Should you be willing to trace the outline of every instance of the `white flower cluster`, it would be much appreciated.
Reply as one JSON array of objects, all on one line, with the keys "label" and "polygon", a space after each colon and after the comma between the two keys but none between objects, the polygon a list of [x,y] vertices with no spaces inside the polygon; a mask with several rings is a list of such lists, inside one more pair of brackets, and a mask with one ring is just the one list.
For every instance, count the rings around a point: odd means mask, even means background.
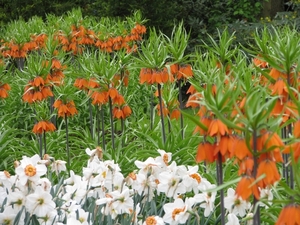
[{"label": "white flower cluster", "polygon": [[[139,225],[158,224],[167,224],[174,225],[187,223],[188,219],[200,220],[199,213],[207,217],[214,211],[214,204],[217,192],[211,190],[217,187],[198,174],[198,166],[177,166],[175,162],[171,161],[172,157],[171,153],[167,153],[163,150],[158,150],[159,155],[155,158],[151,157],[144,161],[135,161],[137,170],[124,177],[117,163],[111,160],[103,161],[101,149],[97,148],[93,150],[86,149],[86,153],[90,156],[87,166],[83,168],[83,176],[78,176],[72,170],[69,177],[60,176],[60,171],[66,171],[65,162],[60,160],[56,160],[48,156],[43,159],[36,155],[30,158],[24,156],[22,160],[16,164],[15,175],[10,175],[7,171],[0,172],[0,224],[18,224],[73,225],[82,224],[86,225],[93,224],[135,224]],[[236,215],[243,217],[246,210],[250,208],[250,204],[242,201],[238,205],[233,190],[229,189],[225,201],[225,205],[229,212],[228,224],[239,224]],[[49,178],[52,173],[57,174],[55,184]],[[149,204],[154,202],[155,211],[151,211]],[[160,207],[155,205],[159,201]]]}]

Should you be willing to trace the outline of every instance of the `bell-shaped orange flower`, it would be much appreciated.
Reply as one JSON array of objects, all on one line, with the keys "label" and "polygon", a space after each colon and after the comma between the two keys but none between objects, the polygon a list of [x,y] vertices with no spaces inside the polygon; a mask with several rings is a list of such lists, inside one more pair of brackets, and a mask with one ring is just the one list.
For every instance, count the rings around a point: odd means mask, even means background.
[{"label": "bell-shaped orange flower", "polygon": [[125,116],[123,110],[118,107],[114,107],[113,110],[113,117],[119,119],[125,119]]},{"label": "bell-shaped orange flower", "polygon": [[255,182],[255,180],[252,176],[244,175],[241,179],[237,185],[236,190],[236,195],[244,200],[248,200],[253,194],[257,200],[258,199],[260,198],[260,193],[258,187]]},{"label": "bell-shaped orange flower", "polygon": [[[270,116],[274,116],[276,117],[282,115],[285,105],[283,103],[282,99],[277,99],[275,103],[275,105],[270,114]],[[283,122],[285,122],[284,120]]]},{"label": "bell-shaped orange flower", "polygon": [[[211,117],[206,116],[202,116],[200,119],[200,123],[201,123],[206,127],[208,128],[212,120]],[[206,130],[199,126],[195,126],[197,127],[194,130],[194,134],[199,132],[200,136],[201,134],[202,136],[207,134],[207,130]]]},{"label": "bell-shaped orange flower", "polygon": [[265,68],[268,67],[268,63],[265,61],[259,58],[262,56],[258,55],[257,54],[257,58],[256,56],[252,61],[254,65],[261,68]]},{"label": "bell-shaped orange flower", "polygon": [[74,86],[81,90],[86,90],[84,91],[88,90],[88,83],[89,81],[87,79],[83,78],[77,78],[74,83]]},{"label": "bell-shaped orange flower", "polygon": [[271,85],[270,88],[272,90],[271,95],[278,95],[284,97],[282,96],[286,97],[288,94],[288,89],[286,84],[284,80],[280,77],[281,78],[278,78],[274,85]]},{"label": "bell-shaped orange flower", "polygon": [[153,70],[152,75],[152,82],[150,83],[155,84],[160,84],[167,83],[169,80],[169,74],[166,67],[164,69],[160,70]]},{"label": "bell-shaped orange flower", "polygon": [[296,225],[300,224],[300,206],[297,204],[292,204],[285,206],[281,211],[275,225]]},{"label": "bell-shaped orange flower", "polygon": [[227,127],[221,120],[217,119],[213,119],[211,122],[209,127],[208,128],[208,135],[212,137],[216,137],[217,141],[216,139],[217,145],[220,141],[222,135],[223,136],[230,133]]},{"label": "bell-shaped orange flower", "polygon": [[124,112],[125,118],[126,118],[131,115],[132,111],[131,109],[128,105],[124,105],[122,108],[123,114]]},{"label": "bell-shaped orange flower", "polygon": [[220,140],[218,144],[216,144],[214,151],[214,155],[218,156],[217,155],[218,153],[222,153],[220,154],[225,158],[231,157],[233,149],[233,145],[234,139],[232,135],[225,135],[220,137]]},{"label": "bell-shaped orange flower", "polygon": [[3,99],[8,97],[9,95],[8,96],[8,92],[11,88],[10,85],[6,83],[1,83],[0,81],[0,98],[4,98]]},{"label": "bell-shaped orange flower", "polygon": [[[276,162],[283,162],[281,151],[284,147],[284,143],[283,142],[277,133],[268,131],[266,130],[261,130],[261,134],[257,139],[257,149],[260,153],[260,155],[258,161],[262,161],[266,159],[270,159]],[[251,139],[251,145],[253,149],[253,144]]]},{"label": "bell-shaped orange flower", "polygon": [[297,143],[294,143],[286,145],[283,151],[283,154],[291,154],[291,152],[295,161],[296,162],[297,162],[300,156],[300,142],[295,142]]},{"label": "bell-shaped orange flower", "polygon": [[252,174],[254,163],[254,161],[252,157],[248,157],[244,158],[241,162],[240,160],[239,165],[238,175],[244,175],[242,174],[250,176]]},{"label": "bell-shaped orange flower", "polygon": [[118,97],[119,94],[117,89],[112,87],[110,88],[109,88],[108,92],[108,96],[113,100],[117,97]]},{"label": "bell-shaped orange flower", "polygon": [[300,119],[298,119],[293,125],[294,130],[293,128],[293,134],[295,138],[299,138],[300,136]]},{"label": "bell-shaped orange flower", "polygon": [[33,133],[37,134],[41,134],[45,132],[51,132],[55,130],[56,128],[54,124],[49,121],[41,121],[37,122],[34,126],[32,132],[33,130]]},{"label": "bell-shaped orange flower", "polygon": [[192,85],[190,85],[186,93],[187,94],[193,94],[197,92],[196,88]]},{"label": "bell-shaped orange flower", "polygon": [[272,68],[269,73],[269,74],[272,78],[276,80],[280,78],[286,78],[286,74],[285,74],[282,72],[274,68]]},{"label": "bell-shaped orange flower", "polygon": [[108,101],[108,93],[105,91],[94,91],[91,96],[92,100],[92,104],[97,105],[102,105],[107,103]]},{"label": "bell-shaped orange flower", "polygon": [[198,163],[202,161],[205,161],[209,163],[213,163],[216,159],[216,157],[214,153],[215,145],[216,144],[212,144],[209,142],[203,142],[198,145],[198,147],[196,157],[196,162]]},{"label": "bell-shaped orange flower", "polygon": [[274,161],[270,160],[267,159],[259,163],[257,171],[257,178],[261,177],[260,176],[265,174],[265,177],[258,181],[258,186],[264,189],[270,185],[272,185],[276,182],[280,180],[280,175],[276,166],[276,164]]},{"label": "bell-shaped orange flower", "polygon": [[152,70],[148,68],[142,68],[140,71],[140,84],[146,83],[147,84],[152,84]]},{"label": "bell-shaped orange flower", "polygon": [[170,115],[170,119],[177,119],[175,120],[179,119],[181,114],[179,110],[175,108],[175,109],[172,110]]},{"label": "bell-shaped orange flower", "polygon": [[186,107],[196,108],[199,107],[200,103],[199,104],[199,99],[201,99],[202,95],[199,93],[197,92],[189,96],[188,100],[186,104]]},{"label": "bell-shaped orange flower", "polygon": [[288,100],[285,104],[284,111],[283,110],[283,115],[282,122],[286,122],[288,119],[298,117],[299,115],[298,109],[296,105],[292,100]]},{"label": "bell-shaped orange flower", "polygon": [[236,137],[234,140],[232,150],[233,148],[232,154],[240,160],[242,160],[247,157],[251,157],[252,155],[247,146],[246,142],[244,138]]},{"label": "bell-shaped orange flower", "polygon": [[32,82],[31,81],[32,86],[38,87],[43,86],[45,85],[45,81],[44,80],[41,76],[38,76],[34,78]]},{"label": "bell-shaped orange flower", "polygon": [[120,106],[124,104],[125,104],[125,100],[123,96],[124,95],[118,94],[113,100],[113,104],[116,104]]},{"label": "bell-shaped orange flower", "polygon": [[180,66],[177,74],[177,79],[185,78],[189,78],[193,76],[193,72],[192,68],[190,64],[188,64]]}]

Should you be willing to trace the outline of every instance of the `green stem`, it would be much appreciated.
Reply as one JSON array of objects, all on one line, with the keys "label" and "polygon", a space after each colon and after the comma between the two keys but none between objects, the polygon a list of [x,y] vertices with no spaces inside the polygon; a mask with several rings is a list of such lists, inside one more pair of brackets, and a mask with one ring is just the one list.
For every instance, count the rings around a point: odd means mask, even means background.
[{"label": "green stem", "polygon": [[112,148],[115,149],[114,136],[114,130],[113,117],[112,102],[111,97],[109,97],[109,105],[110,115],[111,131],[111,132]]},{"label": "green stem", "polygon": [[89,98],[89,110],[90,124],[90,131],[92,139],[94,139],[93,136],[93,118],[92,105],[91,98]]},{"label": "green stem", "polygon": [[99,113],[100,109],[98,108],[97,107],[96,114],[96,119],[97,133],[97,144],[99,147],[100,143],[100,122]]},{"label": "green stem", "polygon": [[[153,110],[154,106],[153,108],[154,102],[154,100],[152,91],[151,92],[150,107],[150,129],[153,130],[153,115],[154,117],[153,112]],[[152,90],[152,88],[150,89]]]},{"label": "green stem", "polygon": [[[217,166],[217,176],[218,184],[219,186],[223,184],[223,177],[222,160],[222,156],[220,152],[218,153]],[[224,191],[222,188],[220,191],[220,200],[221,216],[220,214],[221,220],[221,225],[225,225],[225,215],[224,198]]]},{"label": "green stem", "polygon": [[[49,99],[50,103],[50,113],[51,117],[50,121],[56,126],[56,118],[57,117],[53,116],[52,115],[54,111],[54,106],[53,108],[54,100],[54,96],[50,96],[50,101]],[[52,85],[51,90],[53,93],[53,87]]]},{"label": "green stem", "polygon": [[[289,175],[290,179],[290,183],[288,184],[290,184],[290,188],[293,189],[294,189],[294,179],[293,166],[291,163],[289,166],[290,175],[289,173],[290,177]],[[292,133],[292,127],[290,123],[287,128],[287,137],[289,133]],[[286,158],[288,158],[287,156]]]},{"label": "green stem", "polygon": [[104,151],[106,147],[105,138],[105,132],[104,117],[104,112],[103,107],[102,105],[100,109],[101,111],[101,123],[102,133],[101,131],[102,135],[102,147]]},{"label": "green stem", "polygon": [[39,141],[39,152],[41,159],[43,156],[43,145],[42,141],[43,143],[42,138],[42,134],[40,134],[38,135],[39,139],[38,137]]},{"label": "green stem", "polygon": [[46,142],[46,133],[44,130],[43,135],[44,149],[44,153],[45,155],[47,151]]},{"label": "green stem", "polygon": [[164,144],[166,141],[166,137],[164,123],[163,107],[162,101],[161,90],[161,86],[162,85],[158,84],[158,94],[159,98],[160,110],[161,121],[162,133],[162,138]]},{"label": "green stem", "polygon": [[121,118],[121,133],[122,143],[121,144],[123,148],[125,144],[124,136],[123,138],[124,132],[124,120],[125,119]]},{"label": "green stem", "polygon": [[[258,162],[257,147],[257,133],[256,129],[253,129],[253,138],[252,136],[253,144],[253,158],[254,162],[252,175],[255,179],[256,178],[258,166]],[[253,225],[260,225],[260,207],[258,203],[259,203],[259,199],[258,199],[254,196],[253,204],[253,208],[257,210],[254,211],[253,220]]]},{"label": "green stem", "polygon": [[[180,79],[178,80],[179,96],[179,103],[180,111],[184,110],[183,109],[182,91],[182,84],[181,86],[182,80]],[[184,127],[183,116],[181,112],[180,114],[180,119],[181,135],[183,140],[184,136],[184,130],[183,125]]]},{"label": "green stem", "polygon": [[66,132],[66,142],[67,158],[67,163],[69,169],[70,167],[70,155],[69,146],[69,142],[68,127],[68,122],[67,117],[65,114],[65,118]]}]

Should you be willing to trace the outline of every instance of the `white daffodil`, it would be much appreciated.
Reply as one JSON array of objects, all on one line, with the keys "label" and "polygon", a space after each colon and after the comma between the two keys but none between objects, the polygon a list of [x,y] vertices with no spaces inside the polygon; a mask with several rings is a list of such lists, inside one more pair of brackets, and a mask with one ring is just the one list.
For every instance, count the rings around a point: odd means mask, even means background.
[{"label": "white daffodil", "polygon": [[266,208],[270,207],[268,205],[263,202],[268,202],[266,203],[271,204],[273,199],[273,194],[270,188],[266,188],[264,189],[260,189],[260,198],[261,200],[259,204],[261,204],[259,205]]},{"label": "white daffodil", "polygon": [[178,194],[182,194],[186,192],[186,188],[184,184],[182,182],[182,177],[177,174],[175,169],[172,171],[168,171],[162,172],[159,176],[159,183],[157,187],[157,191],[164,193],[165,193],[167,197],[171,197],[175,198]]},{"label": "white daffodil", "polygon": [[227,217],[228,218],[228,222],[224,225],[240,225],[239,220],[235,214],[231,213],[229,213]]},{"label": "white daffodil", "polygon": [[165,224],[163,218],[162,218],[158,216],[148,216],[145,221],[144,221],[142,225],[155,225],[153,224],[158,225],[163,225]]},{"label": "white daffodil", "polygon": [[48,192],[44,191],[42,187],[38,186],[37,186],[34,192],[35,193],[30,194],[26,197],[26,201],[25,206],[28,212],[36,215],[39,217],[44,217],[50,211],[54,210],[55,206],[55,204],[52,199],[52,197]]},{"label": "white daffodil", "polygon": [[14,224],[14,221],[19,211],[20,210],[14,209],[11,205],[6,207],[5,207],[3,212],[1,213],[0,214],[0,224],[7,225],[5,224],[10,225]]},{"label": "white daffodil", "polygon": [[64,180],[64,184],[68,185],[72,185],[76,183],[81,182],[82,179],[81,176],[75,174],[74,171],[71,170],[70,172],[70,176],[69,178]]},{"label": "white daffodil", "polygon": [[139,173],[134,176],[136,176],[135,180],[132,181],[132,183],[131,187],[135,190],[141,195],[147,196],[147,198],[145,199],[152,200],[152,197],[153,199],[155,189],[157,186],[154,176],[150,175],[151,176],[148,176],[143,173]]},{"label": "white daffodil", "polygon": [[11,176],[8,171],[0,171],[0,186],[5,187],[8,189],[10,189],[14,181],[14,177],[16,176]]},{"label": "white daffodil", "polygon": [[66,171],[66,161],[60,160],[54,160],[56,161],[52,162],[51,167],[52,172],[54,172],[58,175],[60,172],[65,171]]},{"label": "white daffodil", "polygon": [[44,190],[45,191],[50,192],[50,190],[52,186],[51,181],[47,178],[41,178],[37,183],[37,185],[41,186]]},{"label": "white daffodil", "polygon": [[[112,204],[114,200],[113,196],[110,194],[106,194],[106,197],[96,200],[96,204],[99,205],[105,205],[101,208],[101,212],[105,215],[110,215],[112,219],[115,219],[118,215],[118,214],[115,208],[113,207],[116,206]],[[116,192],[118,192],[117,190]]]},{"label": "white daffodil", "polygon": [[78,210],[69,214],[69,216],[70,220],[72,218],[77,218],[77,219],[81,224],[85,225],[89,225],[89,223],[88,219],[89,213],[80,208]]},{"label": "white daffodil", "polygon": [[184,186],[185,185],[187,193],[193,190],[193,191],[196,195],[199,191],[199,188],[198,188],[202,180],[202,178],[198,172],[198,165],[191,167],[193,166],[188,166],[188,167],[181,165],[183,166],[178,166],[178,173],[181,178],[182,176],[183,182]]},{"label": "white daffodil", "polygon": [[47,170],[47,169],[43,161],[39,156],[39,155],[36,154],[30,158],[26,156],[23,156],[23,158],[20,162],[20,164],[15,170],[17,176],[21,185],[25,186],[28,180],[29,180],[35,183],[39,180],[42,175],[46,174]]},{"label": "white daffodil", "polygon": [[156,157],[155,160],[158,163],[163,167],[164,167],[168,166],[170,161],[171,161],[172,157],[172,153],[168,153],[163,150],[159,149],[157,151],[159,152],[160,156]]},{"label": "white daffodil", "polygon": [[114,201],[112,202],[112,206],[115,210],[117,214],[130,213],[133,209],[133,199],[131,196],[131,192],[129,188],[124,187],[124,189],[122,192],[116,191],[111,192],[110,195],[113,197]]},{"label": "white daffodil", "polygon": [[200,203],[200,207],[203,208],[204,208],[204,216],[207,217],[211,214],[210,213],[214,210],[214,204],[216,196],[216,192],[214,190],[213,192],[209,190],[216,188],[216,185],[212,184],[206,184],[206,185],[203,189],[203,193],[196,194],[194,197],[197,203]]},{"label": "white daffodil", "polygon": [[39,217],[38,220],[41,225],[49,225],[56,224],[58,215],[56,210],[51,210],[53,211],[48,211],[43,217]]},{"label": "white daffodil", "polygon": [[[14,190],[16,191],[10,191],[8,195],[8,200],[7,198],[8,205],[12,205],[14,209],[15,209],[19,211],[21,210],[24,205],[25,207],[26,198],[25,194],[17,189]],[[1,192],[0,195],[1,196]],[[1,197],[0,198],[1,200]]]},{"label": "white daffodil", "polygon": [[135,163],[135,164],[140,171],[140,172],[145,174],[146,175],[155,174],[157,171],[158,169],[160,172],[161,164],[161,163],[156,161],[154,158],[150,157],[146,159],[147,160],[143,162],[143,161],[136,160]]},{"label": "white daffodil", "polygon": [[192,206],[194,205],[195,201],[193,198],[187,198],[185,202],[180,198],[176,198],[174,202],[165,204],[163,207],[165,213],[163,217],[164,222],[170,224],[170,225],[185,224],[190,215],[191,214],[187,211],[191,210]]},{"label": "white daffodil", "polygon": [[246,214],[246,210],[249,210],[251,206],[251,203],[246,201],[239,197],[235,194],[235,190],[233,188],[229,188],[227,191],[227,195],[224,199],[224,206],[229,212],[241,217],[244,217]]}]

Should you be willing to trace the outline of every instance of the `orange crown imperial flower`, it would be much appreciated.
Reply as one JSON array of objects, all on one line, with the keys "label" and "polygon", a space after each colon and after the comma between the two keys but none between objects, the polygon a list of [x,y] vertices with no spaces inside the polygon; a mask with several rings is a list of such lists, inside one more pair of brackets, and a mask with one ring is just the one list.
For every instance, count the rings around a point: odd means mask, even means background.
[{"label": "orange crown imperial flower", "polygon": [[8,97],[8,93],[7,90],[8,92],[11,88],[10,85],[9,85],[6,83],[2,84],[0,81],[0,98],[4,98],[3,99]]},{"label": "orange crown imperial flower", "polygon": [[75,106],[75,104],[73,100],[71,100],[65,103],[61,100],[59,99],[55,101],[53,105],[54,108],[58,109],[58,115],[59,117],[72,116],[75,114],[79,113],[78,112]]},{"label": "orange crown imperial flower", "polygon": [[300,206],[297,204],[292,204],[285,206],[281,211],[277,221],[275,225],[280,225],[284,224],[289,225],[293,225],[300,224]]},{"label": "orange crown imperial flower", "polygon": [[213,119],[211,122],[209,127],[208,128],[208,135],[212,137],[216,137],[217,139],[217,145],[220,142],[221,136],[225,136],[224,135],[229,133],[229,131],[227,127],[221,120],[217,119]]},{"label": "orange crown imperial flower", "polygon": [[56,130],[56,128],[54,124],[49,121],[39,121],[39,122],[35,124],[32,131],[33,131],[33,133],[37,134],[41,134],[45,132],[51,132],[55,130]]},{"label": "orange crown imperial flower", "polygon": [[253,195],[254,195],[256,199],[260,199],[260,195],[258,187],[256,183],[255,184],[255,180],[252,176],[248,176],[246,175],[242,177],[238,184],[236,188],[236,194],[244,200],[248,200],[252,194]]}]

